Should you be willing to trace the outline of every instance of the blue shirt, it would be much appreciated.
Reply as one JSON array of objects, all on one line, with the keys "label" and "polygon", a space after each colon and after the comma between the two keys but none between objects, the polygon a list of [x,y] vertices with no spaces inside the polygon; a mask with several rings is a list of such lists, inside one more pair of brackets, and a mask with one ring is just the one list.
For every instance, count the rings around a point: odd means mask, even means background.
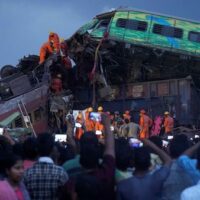
[{"label": "blue shirt", "polygon": [[147,174],[141,177],[134,176],[130,178],[120,181],[117,186],[117,200],[134,200],[132,199],[139,200],[154,200],[159,199],[160,191],[161,193],[162,186],[167,177],[171,168],[164,166],[152,174]]},{"label": "blue shirt", "polygon": [[200,179],[200,170],[198,170],[196,166],[197,166],[197,161],[196,159],[192,159],[185,155],[181,156],[180,156],[178,160],[178,165],[182,168],[183,168],[186,173],[188,173],[194,182],[194,184],[197,184]]},{"label": "blue shirt", "polygon": [[177,160],[173,160],[173,162],[172,162],[169,175],[163,185],[162,192],[161,191],[162,198],[160,199],[165,200],[180,200],[180,196],[182,191],[187,188],[195,184],[193,182],[192,180],[188,174],[178,165],[178,161]]}]

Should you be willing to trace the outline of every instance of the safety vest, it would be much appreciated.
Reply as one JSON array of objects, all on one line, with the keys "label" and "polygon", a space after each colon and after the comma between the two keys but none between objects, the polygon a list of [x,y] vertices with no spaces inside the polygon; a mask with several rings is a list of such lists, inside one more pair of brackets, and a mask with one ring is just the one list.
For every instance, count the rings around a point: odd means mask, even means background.
[{"label": "safety vest", "polygon": [[149,116],[145,115],[142,115],[140,118],[140,130],[141,128],[140,133],[140,137],[141,139],[148,138],[149,136],[149,129],[152,125],[152,120]]},{"label": "safety vest", "polygon": [[85,125],[86,131],[95,131],[95,122],[89,118],[89,113],[91,112],[85,112]]},{"label": "safety vest", "polygon": [[165,133],[168,133],[172,132],[174,125],[174,119],[172,117],[168,116],[166,118],[165,116],[164,123]]}]

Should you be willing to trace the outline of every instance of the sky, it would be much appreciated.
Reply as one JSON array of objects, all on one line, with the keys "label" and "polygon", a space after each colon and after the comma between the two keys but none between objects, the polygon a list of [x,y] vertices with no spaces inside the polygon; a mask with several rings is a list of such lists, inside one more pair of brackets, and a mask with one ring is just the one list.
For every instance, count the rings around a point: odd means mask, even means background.
[{"label": "sky", "polygon": [[48,32],[54,32],[58,33],[60,37],[66,39],[70,37],[78,28],[98,14],[108,11],[111,9],[121,7],[129,7],[163,14],[175,16],[198,21],[200,22],[200,14],[199,10],[200,4],[200,0],[0,0],[0,68],[8,64],[16,66],[22,57],[34,54],[38,56],[41,45],[48,39]]}]

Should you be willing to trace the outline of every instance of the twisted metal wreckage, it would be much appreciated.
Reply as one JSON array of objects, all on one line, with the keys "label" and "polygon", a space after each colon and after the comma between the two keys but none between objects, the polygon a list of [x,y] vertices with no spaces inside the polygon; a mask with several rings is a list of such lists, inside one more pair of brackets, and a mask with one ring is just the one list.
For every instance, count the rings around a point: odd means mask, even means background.
[{"label": "twisted metal wreckage", "polygon": [[[164,110],[168,110],[174,114],[182,125],[191,124],[199,125],[200,118],[199,111],[195,105],[199,98],[199,87],[200,61],[199,56],[163,48],[126,41],[126,39],[119,39],[110,35],[114,21],[119,26],[126,26],[120,23],[125,11],[115,11],[96,16],[93,21],[80,28],[71,38],[65,41],[67,43],[69,56],[75,64],[71,70],[61,69],[60,55],[51,55],[43,64],[39,65],[39,56],[33,55],[22,58],[16,67],[8,65],[1,68],[0,93],[1,100],[0,105],[0,121],[11,115],[19,110],[19,106],[16,102],[22,101],[32,118],[34,128],[36,133],[42,132],[49,128],[53,128],[55,124],[60,128],[60,114],[68,113],[70,109],[82,110],[91,105],[94,107],[101,103],[109,111],[128,109],[136,111],[142,107],[147,109],[153,117],[157,114],[162,114]],[[49,86],[51,79],[56,73],[61,73],[63,78],[63,85],[64,89],[60,95],[56,95],[49,90]],[[32,111],[42,114],[43,118],[37,121],[37,114],[32,117]],[[117,22],[115,21],[116,15],[120,15]],[[101,32],[101,36],[96,37]]]}]

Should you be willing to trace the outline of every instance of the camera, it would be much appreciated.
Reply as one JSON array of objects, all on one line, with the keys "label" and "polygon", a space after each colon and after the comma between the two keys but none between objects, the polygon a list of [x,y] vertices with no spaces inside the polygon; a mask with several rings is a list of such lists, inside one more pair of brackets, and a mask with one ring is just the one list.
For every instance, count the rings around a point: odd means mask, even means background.
[{"label": "camera", "polygon": [[95,121],[100,122],[101,120],[101,113],[95,112],[91,112],[89,116],[90,118],[91,119]]}]

